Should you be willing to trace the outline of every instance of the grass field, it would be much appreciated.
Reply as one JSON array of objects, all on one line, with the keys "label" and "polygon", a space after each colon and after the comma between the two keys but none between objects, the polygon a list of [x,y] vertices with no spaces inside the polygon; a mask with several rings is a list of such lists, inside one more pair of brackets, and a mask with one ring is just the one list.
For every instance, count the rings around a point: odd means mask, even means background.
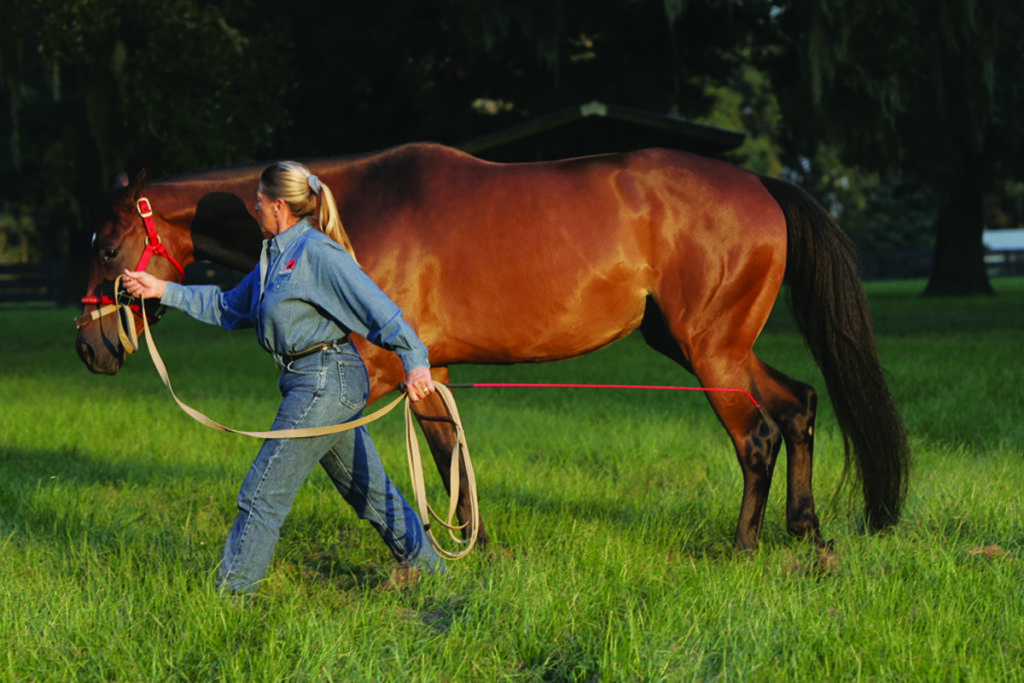
[{"label": "grass field", "polygon": [[[776,474],[760,551],[742,554],[731,549],[740,496],[740,473],[729,443],[703,397],[686,392],[563,390],[463,390],[456,394],[470,440],[491,547],[404,591],[389,588],[390,557],[371,529],[358,521],[319,471],[306,484],[284,530],[274,564],[258,599],[243,602],[216,594],[213,579],[239,486],[259,443],[202,428],[177,410],[143,351],[115,378],[91,376],[73,353],[73,309],[0,307],[0,681],[560,680],[1024,680],[1024,369],[1024,279],[996,280],[997,298],[923,300],[921,281],[869,285],[881,355],[911,435],[914,463],[905,519],[892,534],[861,534],[860,502],[836,491],[841,472],[841,442],[826,396],[818,419],[815,482],[824,534],[835,542],[836,563],[822,569],[812,549],[788,536],[783,520],[785,460]],[[247,332],[226,333],[172,313],[154,330],[180,396],[216,419],[239,428],[266,429],[276,409],[275,368]],[[693,379],[631,338],[583,359],[545,366],[457,367],[452,380],[693,384]],[[824,390],[820,377],[785,311],[772,319],[757,349],[767,362]],[[408,493],[401,419],[394,414],[370,428],[393,476]]]}]

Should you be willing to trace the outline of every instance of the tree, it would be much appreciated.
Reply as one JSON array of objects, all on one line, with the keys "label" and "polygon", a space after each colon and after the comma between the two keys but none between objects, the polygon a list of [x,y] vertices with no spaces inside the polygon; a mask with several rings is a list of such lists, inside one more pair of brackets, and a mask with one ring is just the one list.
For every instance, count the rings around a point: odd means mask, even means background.
[{"label": "tree", "polygon": [[960,295],[992,292],[984,267],[982,241],[984,196],[998,180],[1020,174],[1024,120],[1014,114],[1024,105],[1024,67],[1020,58],[1024,44],[1024,7],[1014,0],[906,0],[896,3],[885,0],[784,0],[775,5],[772,27],[778,32],[771,44],[781,46],[765,60],[776,84],[791,144],[810,149],[820,139],[838,146],[849,163],[884,172],[903,172],[931,190],[939,200],[935,230],[934,264],[926,295]]},{"label": "tree", "polygon": [[226,17],[235,15],[232,0],[214,5],[196,0],[166,0],[156,12],[148,4],[122,0],[35,0],[31,2],[0,0],[0,73],[3,77],[1,129],[10,145],[0,157],[0,175],[5,201],[33,214],[37,245],[49,260],[64,260],[70,243],[76,252],[87,244],[92,207],[122,167],[146,168],[156,177],[198,166],[247,160],[267,150],[288,118],[278,99],[291,81],[282,77],[275,55],[284,49],[276,33],[264,30],[269,19],[250,20],[248,34],[229,24]]},{"label": "tree", "polygon": [[[930,293],[988,290],[981,258],[981,196],[994,182],[1019,176],[1024,83],[1022,13],[1012,0],[647,0],[403,0],[382,4],[299,4],[283,13],[271,0],[169,0],[155,13],[130,0],[0,0],[0,128],[9,143],[0,161],[4,197],[38,217],[44,244],[62,244],[67,224],[88,235],[82,217],[117,168],[146,166],[151,178],[193,168],[281,156],[302,157],[359,153],[422,138],[453,144],[567,105],[597,99],[710,121],[727,114],[752,133],[740,162],[764,173],[778,173],[780,159],[797,160],[841,149],[843,172],[812,175],[838,204],[898,205],[904,197],[941,197],[935,236],[935,266]],[[883,183],[872,197],[841,186],[858,165]],[[749,65],[753,59],[771,78],[767,85]],[[781,117],[773,110],[772,89],[779,95]],[[715,103],[726,103],[732,112],[712,111]],[[861,235],[879,234],[872,226],[860,226]]]},{"label": "tree", "polygon": [[[395,0],[386,4],[300,5],[290,17],[294,43],[303,38],[296,96],[301,101],[315,100],[321,106],[301,109],[287,137],[289,148],[303,154],[359,153],[406,141],[424,139],[454,144],[556,109],[596,99],[689,116],[705,113],[711,103],[704,86],[729,79],[742,56],[730,49],[746,22],[736,16],[742,8],[724,0],[690,4],[685,18],[666,10],[675,3],[659,0]],[[316,141],[307,132],[316,131]]]}]

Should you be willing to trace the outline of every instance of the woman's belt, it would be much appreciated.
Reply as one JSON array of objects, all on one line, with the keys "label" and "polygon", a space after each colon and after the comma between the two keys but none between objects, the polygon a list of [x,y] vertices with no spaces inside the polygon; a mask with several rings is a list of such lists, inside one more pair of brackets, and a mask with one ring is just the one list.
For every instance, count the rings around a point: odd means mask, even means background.
[{"label": "woman's belt", "polygon": [[338,345],[349,343],[349,338],[347,334],[346,336],[329,342],[323,342],[291,354],[282,354],[280,358],[283,365],[287,365],[296,360],[331,348]]}]

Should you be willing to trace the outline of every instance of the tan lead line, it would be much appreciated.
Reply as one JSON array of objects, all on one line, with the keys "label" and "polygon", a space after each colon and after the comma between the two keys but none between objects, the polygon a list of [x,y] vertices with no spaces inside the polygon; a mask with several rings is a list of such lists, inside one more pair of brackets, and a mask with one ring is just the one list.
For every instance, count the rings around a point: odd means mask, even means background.
[{"label": "tan lead line", "polygon": [[[455,560],[466,556],[474,548],[479,532],[479,509],[475,476],[465,435],[454,398],[448,388],[442,384],[434,384],[451,418],[456,437],[451,457],[449,489],[451,493],[448,516],[443,519],[430,507],[427,497],[421,457],[410,401],[404,393],[385,406],[369,415],[343,424],[319,427],[263,431],[250,431],[231,428],[217,422],[183,402],[175,393],[165,364],[157,348],[146,316],[142,315],[144,331],[151,360],[165,386],[178,406],[197,422],[214,429],[256,438],[305,438],[338,433],[359,427],[379,419],[389,413],[404,400],[406,404],[405,414],[407,453],[414,495],[426,533],[436,551],[447,559]],[[460,482],[461,465],[465,467],[468,493],[470,501],[470,520],[464,525],[455,525]],[[450,538],[465,548],[455,552],[444,549],[434,536],[429,521],[431,516],[448,530]],[[454,532],[465,529],[468,524],[471,536],[464,540],[456,537]],[[118,330],[124,341],[124,330]],[[118,325],[123,328],[119,314]]]}]

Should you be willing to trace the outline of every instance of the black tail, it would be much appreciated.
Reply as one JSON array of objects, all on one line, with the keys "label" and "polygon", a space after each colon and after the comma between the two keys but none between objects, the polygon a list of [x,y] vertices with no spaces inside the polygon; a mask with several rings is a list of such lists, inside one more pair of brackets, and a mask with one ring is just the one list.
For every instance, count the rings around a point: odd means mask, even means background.
[{"label": "black tail", "polygon": [[798,326],[823,374],[844,438],[847,466],[852,445],[855,467],[863,491],[868,528],[875,532],[898,522],[906,494],[910,455],[906,432],[885,379],[878,355],[866,297],[861,284],[849,239],[824,208],[799,187],[779,180],[762,177],[762,182],[782,209],[786,218],[788,233],[786,274],[792,311]]}]

